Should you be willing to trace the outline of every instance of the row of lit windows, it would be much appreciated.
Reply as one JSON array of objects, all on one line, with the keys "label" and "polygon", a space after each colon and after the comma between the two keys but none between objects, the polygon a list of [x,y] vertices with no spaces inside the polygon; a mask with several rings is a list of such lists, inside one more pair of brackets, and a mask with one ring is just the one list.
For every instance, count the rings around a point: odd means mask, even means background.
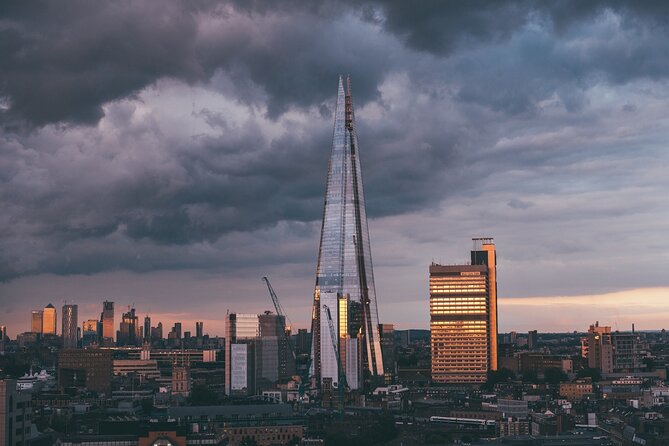
[{"label": "row of lit windows", "polygon": [[480,314],[484,314],[487,312],[484,310],[470,309],[472,310],[458,310],[440,311],[432,313],[436,316],[441,315],[465,315]]}]

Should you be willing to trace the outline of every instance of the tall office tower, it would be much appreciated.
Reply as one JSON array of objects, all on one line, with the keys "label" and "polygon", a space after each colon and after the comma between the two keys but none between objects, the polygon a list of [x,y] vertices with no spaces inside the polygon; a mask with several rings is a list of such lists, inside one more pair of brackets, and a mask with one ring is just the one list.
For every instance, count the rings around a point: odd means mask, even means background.
[{"label": "tall office tower", "polygon": [[384,371],[384,384],[390,384],[394,383],[396,372],[395,337],[394,332],[394,324],[379,324],[379,330],[381,338],[381,346],[385,370]]},{"label": "tall office tower", "polygon": [[152,340],[162,340],[163,338],[163,327],[162,322],[159,322],[157,326],[151,328],[151,336]]},{"label": "tall office tower", "polygon": [[265,313],[258,316],[260,330],[256,348],[256,376],[260,377],[257,381],[256,385],[257,389],[261,378],[264,378],[266,384],[271,384],[271,388],[276,389],[276,382],[287,383],[296,372],[296,364],[289,345],[290,333],[291,327],[286,325],[286,318],[266,311]]},{"label": "tall office tower", "polygon": [[7,341],[7,337],[6,326],[4,325],[0,325],[0,352],[4,352],[5,350],[5,344]]},{"label": "tall office tower", "polygon": [[33,310],[31,313],[31,333],[42,333],[43,325],[43,310]]},{"label": "tall office tower", "polygon": [[[333,140],[328,172],[312,313],[312,372],[320,386],[326,380],[336,385],[338,381],[338,364],[329,328],[327,307],[336,331],[340,330],[340,299],[346,297],[349,303],[357,302],[361,303],[362,323],[360,332],[362,367],[373,376],[382,376],[384,370],[378,330],[378,315],[362,180],[349,77],[344,90],[344,79],[340,77],[335,111]],[[358,333],[339,333],[335,334],[338,351],[344,352],[349,341]],[[348,364],[342,364],[342,369],[348,369]]]},{"label": "tall office tower", "polygon": [[201,338],[203,337],[203,322],[201,321],[196,321],[196,338],[200,339]]},{"label": "tall office tower", "polygon": [[250,314],[228,313],[226,317],[225,382],[225,395],[245,396],[252,395],[255,389],[255,343],[260,331],[258,314]]},{"label": "tall office tower", "polygon": [[307,329],[298,329],[298,332],[295,337],[295,352],[297,355],[304,354],[308,354],[310,351],[310,340],[309,333]]},{"label": "tall office tower", "polygon": [[497,370],[498,366],[498,354],[497,350],[498,340],[498,321],[497,298],[496,261],[496,252],[493,238],[485,237],[481,238],[473,238],[473,249],[471,252],[471,265],[485,265],[488,269],[487,273],[488,281],[488,325],[489,359],[489,366],[492,371]]},{"label": "tall office tower", "polygon": [[528,331],[528,348],[529,350],[533,350],[537,348],[538,344],[538,334],[537,330],[530,330],[532,331]]},{"label": "tall office tower", "polygon": [[138,345],[139,337],[139,331],[138,318],[136,315],[135,308],[130,308],[128,312],[123,313],[118,334],[117,345],[120,346],[129,346]]},{"label": "tall office tower", "polygon": [[613,346],[611,328],[610,326],[599,326],[598,320],[595,325],[591,325],[588,331],[587,342],[587,351],[588,367],[599,369],[601,373],[613,373]]},{"label": "tall office tower", "polygon": [[114,302],[108,301],[103,301],[103,309],[100,320],[102,328],[101,339],[101,344],[104,346],[114,346]]},{"label": "tall office tower", "polygon": [[83,322],[82,329],[82,347],[88,347],[92,345],[99,344],[100,340],[99,334],[101,329],[100,328],[101,323],[98,320],[92,319]]},{"label": "tall office tower", "polygon": [[48,304],[43,311],[43,322],[42,333],[47,334],[56,335],[57,321],[57,313],[55,308],[52,304]]},{"label": "tall office tower", "polygon": [[77,348],[78,340],[78,306],[76,305],[65,304],[62,308],[62,326],[63,348],[68,349]]},{"label": "tall office tower", "polygon": [[432,381],[439,383],[485,383],[488,370],[495,370],[497,365],[497,323],[496,300],[495,251],[491,239],[485,239],[486,243],[481,243],[481,239],[475,239],[471,265],[442,265],[432,264],[429,269],[430,275],[430,312],[432,371]]},{"label": "tall office tower", "polygon": [[146,315],[144,319],[143,332],[143,338],[144,342],[146,342],[151,340],[151,320],[150,316]]}]

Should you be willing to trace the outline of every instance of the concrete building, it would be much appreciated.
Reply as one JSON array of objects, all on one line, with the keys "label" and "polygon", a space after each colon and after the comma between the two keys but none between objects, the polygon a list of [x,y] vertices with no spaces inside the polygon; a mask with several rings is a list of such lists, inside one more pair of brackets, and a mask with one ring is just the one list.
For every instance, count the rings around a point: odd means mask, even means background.
[{"label": "concrete building", "polygon": [[107,394],[111,394],[111,384],[113,369],[112,351],[99,349],[78,349],[73,350],[61,350],[58,355],[58,385],[61,390],[69,387],[73,387]]},{"label": "concrete building", "polygon": [[560,388],[559,393],[562,398],[565,398],[571,401],[575,401],[580,400],[589,395],[593,395],[593,382],[589,379],[579,379],[573,382],[568,382],[560,383]]},{"label": "concrete building", "polygon": [[0,446],[28,446],[32,435],[32,428],[31,419],[32,415],[31,402],[31,396],[29,392],[22,392],[17,390],[17,382],[12,379],[2,379],[0,382]]},{"label": "concrete building", "polygon": [[600,326],[597,321],[595,325],[591,325],[588,331],[587,340],[587,351],[588,367],[600,370],[601,374],[613,373],[613,346],[611,330],[611,326]]},{"label": "concrete building", "polygon": [[648,346],[639,333],[631,332],[617,332],[612,333],[613,352],[613,373],[632,373],[644,371],[645,365],[642,360],[647,356]]},{"label": "concrete building", "polygon": [[114,375],[126,376],[130,375],[134,375],[141,378],[143,380],[152,380],[159,379],[161,375],[158,366],[158,362],[155,360],[119,359],[113,359],[113,371]]},{"label": "concrete building", "polygon": [[225,389],[226,395],[232,395],[245,396],[253,394],[255,389],[255,340],[259,337],[260,327],[257,314],[228,313],[226,317],[226,330]]},{"label": "concrete building", "polygon": [[429,269],[430,275],[430,314],[432,369],[432,381],[439,383],[482,383],[486,380],[488,370],[497,370],[497,326],[496,259],[495,245],[490,238],[474,239],[474,248],[471,253],[472,265],[444,265],[432,264]]}]

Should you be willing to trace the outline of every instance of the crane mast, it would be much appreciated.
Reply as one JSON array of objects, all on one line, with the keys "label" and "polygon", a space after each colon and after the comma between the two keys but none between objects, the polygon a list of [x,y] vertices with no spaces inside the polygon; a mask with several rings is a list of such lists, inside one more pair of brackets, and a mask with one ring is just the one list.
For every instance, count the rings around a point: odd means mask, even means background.
[{"label": "crane mast", "polygon": [[270,283],[269,279],[265,276],[261,278],[266,284],[280,323],[282,331],[285,337],[288,344],[288,347],[294,360],[296,357],[295,352],[291,341],[286,331],[285,321],[289,320],[285,313],[273,288]]}]

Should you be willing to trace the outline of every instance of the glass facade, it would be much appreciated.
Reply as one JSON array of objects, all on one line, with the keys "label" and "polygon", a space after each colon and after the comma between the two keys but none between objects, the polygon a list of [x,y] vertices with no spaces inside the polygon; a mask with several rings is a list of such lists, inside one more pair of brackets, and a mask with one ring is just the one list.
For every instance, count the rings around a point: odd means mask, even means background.
[{"label": "glass facade", "polygon": [[[323,306],[340,309],[339,299],[347,294],[350,302],[360,302],[362,306],[362,364],[374,375],[383,375],[383,366],[378,331],[378,317],[372,263],[358,148],[350,89],[350,78],[344,87],[344,79],[340,76],[335,114],[332,148],[328,171],[312,317],[313,342],[312,347],[312,370],[319,383],[325,378],[331,378],[335,384],[338,380],[337,360],[330,336],[327,318],[323,312]],[[340,329],[339,311],[331,313],[334,326]],[[346,318],[347,309],[341,317]],[[342,340],[342,333],[337,335]]]},{"label": "glass facade", "polygon": [[78,325],[78,305],[69,305],[67,304],[62,307],[62,326],[63,348],[76,348],[78,343],[78,335],[77,331]]}]

